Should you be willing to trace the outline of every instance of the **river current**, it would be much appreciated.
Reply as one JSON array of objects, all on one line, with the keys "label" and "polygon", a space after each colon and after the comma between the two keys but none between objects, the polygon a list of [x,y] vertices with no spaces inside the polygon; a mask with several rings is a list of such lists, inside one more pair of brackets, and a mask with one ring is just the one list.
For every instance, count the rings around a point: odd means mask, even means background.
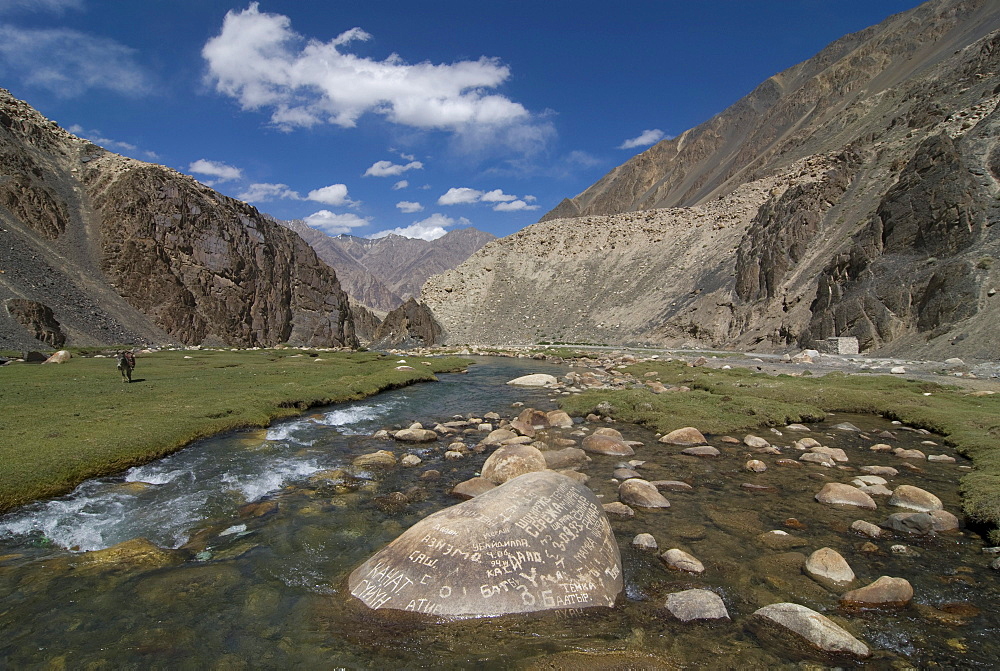
[{"label": "river current", "polygon": [[[556,407],[551,391],[506,386],[507,380],[531,372],[566,373],[566,366],[531,360],[485,358],[462,374],[315,411],[264,430],[239,432],[200,441],[169,457],[115,476],[86,482],[65,498],[31,504],[0,519],[0,668],[468,668],[605,666],[618,659],[640,667],[794,667],[805,657],[757,639],[746,625],[749,614],[765,603],[791,600],[829,615],[870,644],[876,666],[989,667],[1000,657],[997,576],[988,568],[981,539],[973,532],[868,543],[846,531],[858,513],[815,504],[811,497],[826,480],[850,481],[835,471],[814,466],[749,474],[743,470],[746,448],[723,447],[724,457],[713,461],[679,456],[642,427],[615,425],[628,438],[646,443],[636,451],[644,478],[682,480],[694,485],[689,492],[665,492],[673,505],[668,510],[638,511],[634,519],[612,519],[625,570],[626,590],[615,609],[568,618],[558,614],[446,622],[371,614],[348,595],[343,585],[350,571],[421,518],[456,501],[447,494],[454,485],[476,474],[485,454],[454,461],[442,458],[447,441],[412,448],[370,437],[378,429],[482,416],[492,410],[508,418],[517,414],[514,402],[546,410]],[[801,556],[826,545],[839,549],[865,585],[882,574],[908,578],[916,590],[915,605],[897,612],[838,613],[835,597],[800,572]],[[898,436],[893,445],[919,448],[929,437],[902,430],[879,418],[838,416],[812,429],[825,445],[845,448],[858,463],[890,463],[888,455],[869,453],[870,433],[890,429]],[[693,587],[712,589],[724,598],[733,621],[722,624],[680,624],[662,609],[666,594]],[[898,480],[934,491],[952,513],[960,513],[957,482],[967,461],[927,464]],[[352,471],[348,479],[335,484],[312,476],[349,467],[353,457],[381,449],[418,454],[424,461],[418,468],[397,468],[384,474]],[[708,569],[698,577],[669,572],[655,554],[630,547],[633,536],[651,532],[664,550],[677,546],[698,555]],[[88,553],[140,537],[175,552],[169,561],[94,562]],[[595,455],[587,469],[592,489],[607,502],[618,500],[611,475],[619,460]],[[859,435],[830,428],[847,419],[867,432]],[[772,530],[787,530],[790,540],[767,538]],[[405,506],[384,495],[405,491]],[[776,445],[791,442],[767,433]],[[906,554],[890,549],[905,543]]]}]

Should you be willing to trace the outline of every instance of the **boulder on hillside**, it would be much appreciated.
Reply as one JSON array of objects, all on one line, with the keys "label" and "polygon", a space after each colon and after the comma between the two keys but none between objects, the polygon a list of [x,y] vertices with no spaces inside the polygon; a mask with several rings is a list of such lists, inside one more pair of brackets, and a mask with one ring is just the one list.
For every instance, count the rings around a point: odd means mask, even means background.
[{"label": "boulder on hillside", "polygon": [[41,363],[48,364],[52,363],[59,364],[69,361],[72,357],[71,353],[66,350],[60,350],[49,356],[46,360]]},{"label": "boulder on hillside", "polygon": [[[623,588],[620,552],[610,525],[598,499],[588,488],[550,470],[519,476],[494,489],[426,517],[354,570],[348,578],[348,592],[372,610],[389,609],[446,617],[486,617],[551,610],[612,607]],[[550,538],[566,538],[555,553]]]}]

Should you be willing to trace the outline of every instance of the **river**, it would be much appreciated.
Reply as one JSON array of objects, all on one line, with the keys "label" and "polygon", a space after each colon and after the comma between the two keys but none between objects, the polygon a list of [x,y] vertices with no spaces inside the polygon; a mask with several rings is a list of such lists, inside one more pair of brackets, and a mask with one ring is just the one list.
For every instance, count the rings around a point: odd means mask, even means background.
[{"label": "river", "polygon": [[[88,481],[67,497],[29,505],[0,519],[0,668],[451,668],[594,664],[625,659],[646,666],[795,667],[803,655],[759,641],[747,626],[750,613],[767,602],[794,601],[829,614],[871,645],[875,664],[989,667],[1000,657],[1000,617],[995,606],[1000,588],[974,532],[876,542],[874,551],[845,528],[860,514],[814,503],[811,495],[839,473],[814,466],[747,474],[742,450],[729,447],[718,461],[681,457],[640,426],[617,426],[628,438],[646,443],[636,452],[646,479],[682,479],[695,485],[691,492],[666,492],[673,507],[611,520],[624,561],[626,588],[617,608],[570,618],[554,615],[445,622],[373,614],[347,595],[343,584],[350,571],[421,518],[456,501],[447,492],[477,472],[486,455],[444,460],[445,442],[410,448],[370,436],[376,429],[498,413],[508,418],[518,414],[514,402],[546,410],[556,407],[552,392],[505,385],[512,378],[535,371],[564,375],[566,366],[522,359],[482,358],[469,372],[312,412],[259,431],[238,432],[204,440],[166,458],[116,476]],[[882,574],[908,578],[916,590],[915,605],[897,612],[838,613],[835,596],[793,568],[809,552],[825,545],[841,550],[865,585]],[[840,417],[815,427],[813,434],[869,463],[889,463],[890,456],[866,452],[870,433],[891,428],[900,447],[918,447],[929,437],[902,430],[877,417]],[[702,586],[722,595],[733,619],[723,624],[681,625],[662,609],[667,593]],[[951,512],[959,513],[957,482],[967,461],[926,465],[898,480],[934,491]],[[639,532],[654,533],[662,551],[675,546],[694,552],[709,569],[699,577],[668,572],[655,553],[633,549],[629,542]],[[423,464],[382,474],[350,469],[353,457],[381,449],[418,454]],[[116,562],[91,561],[92,552],[142,537],[171,553]],[[611,474],[618,460],[597,455],[587,469],[592,489],[607,502],[617,500]],[[865,437],[829,428],[847,419],[868,432]],[[789,530],[791,539],[776,546],[764,533]],[[316,478],[337,468],[350,472],[338,480]],[[406,492],[405,506],[384,495]],[[750,480],[769,489],[749,490],[741,485]],[[892,544],[906,544],[908,553],[893,552]],[[477,435],[460,436],[471,447]]]}]

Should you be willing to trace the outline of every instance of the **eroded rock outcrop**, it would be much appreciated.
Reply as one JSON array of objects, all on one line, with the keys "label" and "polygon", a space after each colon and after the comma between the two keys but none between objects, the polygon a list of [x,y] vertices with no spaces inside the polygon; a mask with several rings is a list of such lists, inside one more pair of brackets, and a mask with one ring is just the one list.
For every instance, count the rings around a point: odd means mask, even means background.
[{"label": "eroded rock outcrop", "polygon": [[405,303],[387,314],[372,334],[373,348],[392,348],[426,347],[440,344],[442,339],[442,329],[426,305],[410,297]]},{"label": "eroded rock outcrop", "polygon": [[62,332],[60,324],[49,307],[39,302],[15,298],[6,300],[6,308],[9,314],[27,330],[32,334],[34,338],[55,348],[61,347],[66,342],[66,335]]},{"label": "eroded rock outcrop", "polygon": [[158,166],[129,163],[121,174],[102,169],[99,160],[84,176],[102,226],[103,254],[101,267],[127,301],[154,319],[164,330],[186,343],[214,342],[232,345],[265,345],[285,342],[315,346],[356,346],[349,303],[332,269],[317,258],[314,251],[299,237],[259,214],[254,207],[222,196],[191,179]]},{"label": "eroded rock outcrop", "polygon": [[[228,198],[171,169],[117,156],[69,133],[0,89],[0,168],[6,177],[0,184],[0,220],[3,224],[4,271],[0,276],[0,300],[19,299],[47,306],[24,324],[5,311],[0,312],[0,343],[20,348],[35,340],[56,337],[53,319],[73,344],[134,343],[153,341],[254,346],[287,343],[317,346],[356,346],[348,301],[334,273],[302,239],[245,203]],[[14,312],[24,316],[23,305]]]},{"label": "eroded rock outcrop", "polygon": [[484,247],[458,268],[429,280],[422,293],[452,343],[527,344],[545,340],[697,346],[778,351],[836,337],[856,337],[862,349],[885,355],[994,357],[1000,300],[995,300],[995,234],[988,223],[997,218],[996,196],[1000,193],[1000,112],[1000,7],[984,0],[934,0],[835,42],[813,58],[774,76],[714,119],[640,153],[575,198],[565,200],[537,224]]}]

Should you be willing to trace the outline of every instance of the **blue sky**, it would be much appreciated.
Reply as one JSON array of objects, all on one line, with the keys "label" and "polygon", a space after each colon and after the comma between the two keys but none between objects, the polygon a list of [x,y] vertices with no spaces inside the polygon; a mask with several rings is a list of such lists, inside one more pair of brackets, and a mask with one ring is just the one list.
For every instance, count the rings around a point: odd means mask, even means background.
[{"label": "blue sky", "polygon": [[366,237],[390,231],[427,239],[468,224],[502,237],[531,224],[565,197],[572,197],[660,138],[676,135],[722,111],[768,77],[813,55],[833,40],[920,4],[914,0],[638,0],[618,2],[543,0],[494,2],[262,0],[258,3],[215,0],[0,0],[0,85],[73,132],[118,153],[170,166],[281,219],[300,219],[333,235],[344,232]]}]

